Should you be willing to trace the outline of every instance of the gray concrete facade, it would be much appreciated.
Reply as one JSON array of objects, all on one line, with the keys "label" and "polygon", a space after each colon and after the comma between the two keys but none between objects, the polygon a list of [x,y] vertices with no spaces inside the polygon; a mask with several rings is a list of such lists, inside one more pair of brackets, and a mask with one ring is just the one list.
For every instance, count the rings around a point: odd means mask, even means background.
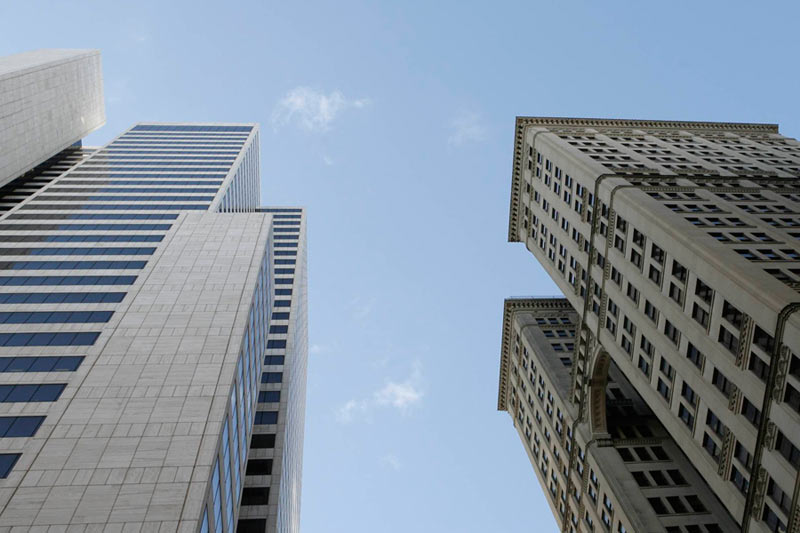
[{"label": "gray concrete facade", "polygon": [[[524,243],[557,284],[577,314],[579,326],[571,356],[569,401],[578,407],[596,442],[613,441],[606,415],[604,385],[612,362],[676,442],[742,531],[800,531],[800,314],[800,142],[780,135],[776,125],[758,124],[518,117],[516,127],[508,240]],[[583,522],[570,520],[580,507],[568,498],[564,531],[589,531]],[[666,532],[710,531],[706,526],[670,525]],[[665,516],[683,515],[683,510],[666,504],[660,509]],[[501,407],[510,393],[501,374]],[[581,486],[562,478],[567,495]],[[577,460],[570,454],[567,471],[574,469]]]},{"label": "gray concrete facade", "polygon": [[[305,308],[305,246],[302,208],[257,211],[260,194],[257,124],[180,124],[148,123],[136,125],[100,149],[71,149],[2,190],[0,230],[0,310],[0,452],[0,531],[235,531],[239,519],[254,502],[262,504],[272,529],[284,522],[291,532],[298,528],[306,347]],[[274,435],[273,447],[250,452],[254,433]],[[269,406],[259,391],[278,388],[281,402]],[[260,487],[274,488],[263,502]]]},{"label": "gray concrete facade", "polygon": [[96,50],[43,49],[0,58],[0,160],[0,186],[4,185],[77,142],[105,123],[105,114],[100,52]]}]

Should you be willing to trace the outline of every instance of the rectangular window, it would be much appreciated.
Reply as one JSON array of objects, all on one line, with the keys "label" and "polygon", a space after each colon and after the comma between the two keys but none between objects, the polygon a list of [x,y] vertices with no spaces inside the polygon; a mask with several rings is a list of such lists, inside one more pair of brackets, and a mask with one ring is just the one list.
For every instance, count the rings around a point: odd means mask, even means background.
[{"label": "rectangular window", "polygon": [[66,384],[59,384],[50,383],[46,384],[30,384],[8,385],[0,385],[0,402],[4,403],[21,402],[52,402],[58,399],[66,386]]}]

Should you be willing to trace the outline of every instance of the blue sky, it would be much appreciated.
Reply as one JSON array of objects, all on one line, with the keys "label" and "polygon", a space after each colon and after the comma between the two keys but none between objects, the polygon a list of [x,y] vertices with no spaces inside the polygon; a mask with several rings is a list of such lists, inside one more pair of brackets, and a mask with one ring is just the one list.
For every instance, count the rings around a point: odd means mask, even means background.
[{"label": "blue sky", "polygon": [[553,295],[558,291],[521,245],[506,243],[514,116],[539,115],[779,122],[784,135],[800,136],[797,20],[800,14],[797,2],[395,2],[339,2],[5,2],[0,7],[0,55],[49,46],[102,49],[108,121],[86,144],[102,144],[138,120],[261,122],[263,203],[303,205],[309,208],[310,349],[302,524],[304,533],[556,531],[555,524],[508,415],[496,411],[502,300],[510,295]]}]

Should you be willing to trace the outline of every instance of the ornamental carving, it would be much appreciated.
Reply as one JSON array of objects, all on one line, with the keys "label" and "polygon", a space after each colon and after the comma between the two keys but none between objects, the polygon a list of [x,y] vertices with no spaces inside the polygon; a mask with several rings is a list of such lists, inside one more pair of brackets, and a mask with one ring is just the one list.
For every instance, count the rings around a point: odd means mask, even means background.
[{"label": "ornamental carving", "polygon": [[752,507],[751,516],[756,517],[760,517],[763,511],[763,507],[767,484],[767,473],[764,467],[759,467],[755,482],[754,495]]},{"label": "ornamental carving", "polygon": [[754,323],[752,319],[749,315],[744,315],[743,323],[740,330],[738,349],[736,357],[736,367],[743,367],[745,358],[750,351],[754,327]]},{"label": "ornamental carving", "polygon": [[731,463],[734,436],[732,431],[728,431],[724,437],[720,454],[720,460],[718,466],[718,474],[727,480],[729,467]]},{"label": "ornamental carving", "polygon": [[736,412],[738,407],[739,400],[741,395],[741,391],[736,386],[731,383],[731,393],[729,397],[728,409],[731,411]]},{"label": "ornamental carving", "polygon": [[791,353],[786,345],[781,345],[780,350],[778,355],[775,379],[772,391],[773,400],[777,401],[781,401],[786,379],[788,372]]}]

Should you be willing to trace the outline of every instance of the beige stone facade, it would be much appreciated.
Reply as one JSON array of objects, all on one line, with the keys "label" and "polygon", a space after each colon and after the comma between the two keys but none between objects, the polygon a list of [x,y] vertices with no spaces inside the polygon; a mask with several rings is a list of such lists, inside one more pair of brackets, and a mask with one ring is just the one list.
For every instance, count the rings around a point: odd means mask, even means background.
[{"label": "beige stone facade", "polygon": [[[780,135],[775,125],[519,117],[516,124],[509,241],[523,242],[549,273],[576,312],[578,325],[569,370],[569,399],[599,446],[616,443],[606,411],[606,376],[616,367],[679,447],[736,524],[744,531],[800,531],[800,475],[800,313],[800,143]],[[650,505],[667,533],[714,531],[701,523],[670,523],[667,519],[705,516],[666,501]],[[564,531],[591,530],[580,513],[587,503],[570,496],[564,502]],[[507,340],[504,336],[504,364],[501,373],[500,407],[505,409],[513,392]],[[571,496],[574,483],[569,479],[578,461],[574,447],[559,485]],[[630,515],[637,504],[623,495],[616,509]],[[633,493],[645,489],[632,484]]]}]

